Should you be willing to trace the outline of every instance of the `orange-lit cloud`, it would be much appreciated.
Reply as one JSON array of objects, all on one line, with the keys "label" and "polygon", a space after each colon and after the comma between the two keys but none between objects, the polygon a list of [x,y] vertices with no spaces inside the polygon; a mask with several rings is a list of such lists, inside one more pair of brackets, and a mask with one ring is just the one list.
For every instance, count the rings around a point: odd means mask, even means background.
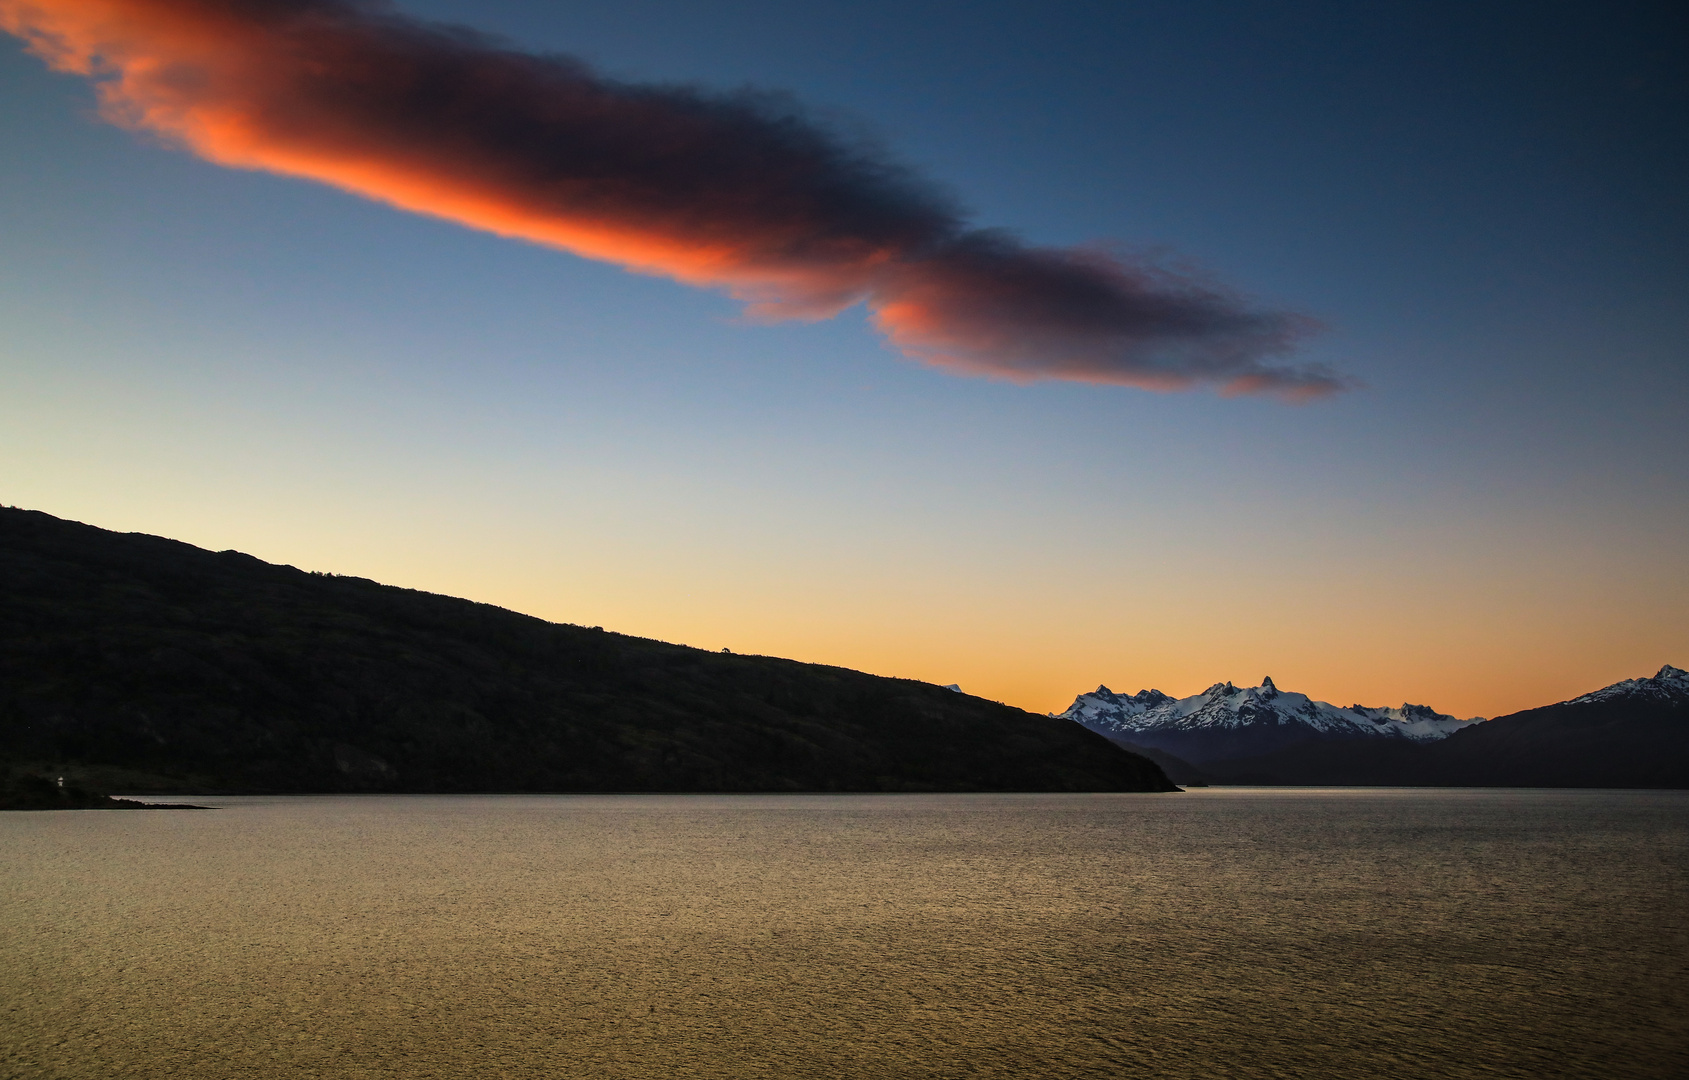
[{"label": "orange-lit cloud", "polygon": [[904,354],[948,369],[1024,381],[1053,378],[1169,389],[1198,385],[1303,398],[1343,388],[1327,371],[1274,364],[1315,327],[1302,316],[1254,309],[1219,287],[1097,251],[1032,248],[1006,234],[967,228],[949,200],[900,165],[817,124],[781,98],[612,81],[565,57],[526,55],[468,29],[422,21],[363,0],[0,0],[0,23],[56,68],[95,78],[109,120],[160,134],[219,164],[318,180],[398,207],[730,293],[763,318],[823,318],[865,301],[877,325]]}]

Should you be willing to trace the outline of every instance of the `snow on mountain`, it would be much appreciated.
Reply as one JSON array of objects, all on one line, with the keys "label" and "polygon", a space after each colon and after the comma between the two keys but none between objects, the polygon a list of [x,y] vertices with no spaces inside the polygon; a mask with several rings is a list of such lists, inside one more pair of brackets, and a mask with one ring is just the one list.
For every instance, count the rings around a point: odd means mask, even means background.
[{"label": "snow on mountain", "polygon": [[1192,697],[1177,699],[1152,689],[1125,696],[1103,687],[1081,696],[1061,715],[1157,761],[1179,783],[1402,784],[1689,788],[1689,727],[1683,720],[1689,705],[1689,671],[1667,665],[1651,678],[1628,679],[1558,704],[1529,709],[1490,721],[1457,719],[1420,704],[1383,709],[1358,705],[1339,707],[1278,689],[1269,678],[1256,688],[1219,683]]},{"label": "snow on mountain", "polygon": [[1061,715],[1116,741],[1208,758],[1218,754],[1257,752],[1310,739],[1387,738],[1432,743],[1483,719],[1462,720],[1421,705],[1405,704],[1398,708],[1361,706],[1338,707],[1297,693],[1280,691],[1268,677],[1259,686],[1239,688],[1229,682],[1216,684],[1199,694],[1177,700],[1156,690],[1143,690],[1133,695],[1118,694],[1101,685],[1095,692],[1080,695]]},{"label": "snow on mountain", "polygon": [[1653,678],[1627,679],[1562,703],[1569,704],[1609,701],[1627,697],[1652,698],[1663,700],[1678,698],[1689,698],[1689,672],[1665,664]]}]

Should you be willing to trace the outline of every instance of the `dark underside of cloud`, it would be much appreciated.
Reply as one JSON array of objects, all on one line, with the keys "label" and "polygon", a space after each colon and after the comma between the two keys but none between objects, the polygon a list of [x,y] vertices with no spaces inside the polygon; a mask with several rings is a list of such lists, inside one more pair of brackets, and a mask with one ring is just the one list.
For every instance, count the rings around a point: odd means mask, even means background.
[{"label": "dark underside of cloud", "polygon": [[1002,231],[971,229],[949,198],[875,147],[839,136],[776,94],[711,94],[691,87],[631,84],[605,78],[569,57],[527,55],[467,29],[409,18],[384,5],[343,0],[0,0],[0,23],[56,67],[96,78],[109,119],[164,136],[215,162],[319,180],[394,205],[733,294],[759,318],[823,318],[865,302],[877,327],[906,355],[947,369],[1014,380],[1061,379],[1172,389],[1201,385],[1301,399],[1341,390],[1345,382],[1326,370],[1276,363],[1318,327],[1306,316],[1256,308],[1216,284],[1104,250],[1035,248]]}]

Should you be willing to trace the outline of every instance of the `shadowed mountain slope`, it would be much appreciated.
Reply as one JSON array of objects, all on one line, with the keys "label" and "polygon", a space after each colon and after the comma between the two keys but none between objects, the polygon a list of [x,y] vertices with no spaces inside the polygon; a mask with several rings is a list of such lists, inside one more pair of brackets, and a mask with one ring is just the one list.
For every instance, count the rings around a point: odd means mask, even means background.
[{"label": "shadowed mountain slope", "polygon": [[1400,707],[1336,706],[1295,692],[1280,690],[1268,676],[1258,687],[1238,687],[1229,682],[1215,684],[1199,694],[1177,700],[1153,689],[1126,696],[1102,687],[1080,696],[1062,715],[1131,749],[1155,749],[1199,767],[1227,760],[1263,755],[1313,742],[1434,742],[1482,721],[1457,719],[1422,705],[1405,704]]},{"label": "shadowed mountain slope", "polygon": [[1204,767],[1222,781],[1241,783],[1373,785],[1658,788],[1689,788],[1689,674],[1668,665],[1651,678],[1626,680],[1572,700],[1523,711],[1465,727],[1436,742],[1419,743],[1397,740],[1308,741],[1269,753],[1208,764]]},{"label": "shadowed mountain slope", "polygon": [[1456,733],[1440,744],[1429,747],[1423,767],[1428,783],[1463,785],[1689,788],[1689,673],[1668,665],[1651,678],[1627,680],[1572,700],[1515,713]]},{"label": "shadowed mountain slope", "polygon": [[1159,767],[1076,725],[923,683],[774,658],[723,654],[542,620],[474,602],[272,565],[236,552],[215,553],[154,536],[115,533],[29,511],[0,508],[0,762],[57,771],[131,791],[742,791],[1173,790]]},{"label": "shadowed mountain slope", "polygon": [[1151,757],[1177,783],[1221,782],[1239,784],[1689,788],[1689,674],[1668,664],[1650,678],[1628,679],[1574,699],[1489,720],[1461,720],[1412,703],[1396,708],[1332,705],[1278,689],[1269,678],[1256,688],[1217,683],[1199,695],[1177,700],[1153,689],[1120,695],[1104,686],[1079,696],[1063,715],[1132,751]]}]

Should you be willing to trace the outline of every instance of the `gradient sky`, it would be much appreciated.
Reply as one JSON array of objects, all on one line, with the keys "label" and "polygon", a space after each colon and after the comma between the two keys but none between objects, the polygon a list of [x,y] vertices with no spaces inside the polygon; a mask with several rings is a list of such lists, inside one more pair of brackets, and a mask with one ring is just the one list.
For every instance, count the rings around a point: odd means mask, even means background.
[{"label": "gradient sky", "polygon": [[1302,311],[1327,325],[1286,362],[1333,369],[1360,387],[1297,406],[1272,397],[962,376],[900,356],[857,306],[828,321],[758,324],[729,296],[394,209],[303,180],[225,168],[99,119],[92,85],[0,40],[0,501],[92,523],[495,603],[550,619],[947,683],[1043,712],[1098,684],[1189,695],[1217,680],[1276,683],[1338,704],[1419,702],[1462,715],[1498,715],[1689,660],[1689,15],[1662,4],[764,2],[427,0],[401,10],[497,33],[525,51],[569,53],[620,79],[785,90],[837,129],[866,133],[955,198],[972,224],[1012,229],[1033,246],[1109,242],[1211,275],[1265,310]]}]

